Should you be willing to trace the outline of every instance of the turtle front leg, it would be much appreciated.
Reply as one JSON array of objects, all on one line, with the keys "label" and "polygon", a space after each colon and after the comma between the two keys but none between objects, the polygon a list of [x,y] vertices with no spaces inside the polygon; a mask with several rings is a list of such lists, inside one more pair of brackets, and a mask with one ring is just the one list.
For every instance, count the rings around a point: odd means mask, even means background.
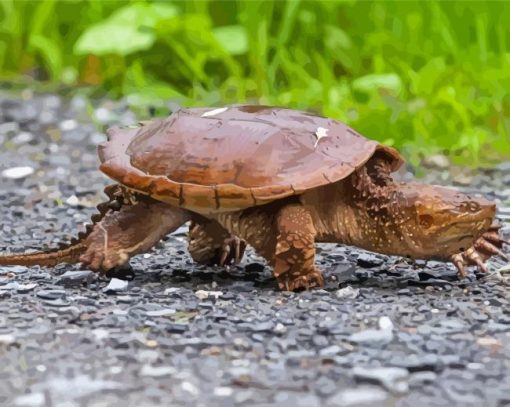
[{"label": "turtle front leg", "polygon": [[193,260],[201,264],[225,266],[223,265],[237,264],[242,260],[246,246],[246,241],[229,232],[216,221],[203,219],[203,221],[193,221],[190,226],[188,237],[188,250]]},{"label": "turtle front leg", "polygon": [[324,280],[320,270],[314,265],[315,255],[315,239],[316,231],[310,214],[301,204],[289,204],[280,209],[276,219],[278,233],[274,259],[274,264],[273,275],[277,278],[280,289],[291,291],[324,286]]},{"label": "turtle front leg", "polygon": [[141,197],[139,201],[132,205],[124,206],[117,211],[108,213],[100,222],[94,224],[93,229],[85,241],[86,251],[81,255],[80,260],[84,265],[95,271],[106,271],[127,263],[130,257],[147,251],[151,248],[162,238],[175,230],[184,223],[189,220],[190,216],[188,212],[154,200],[147,197]]}]

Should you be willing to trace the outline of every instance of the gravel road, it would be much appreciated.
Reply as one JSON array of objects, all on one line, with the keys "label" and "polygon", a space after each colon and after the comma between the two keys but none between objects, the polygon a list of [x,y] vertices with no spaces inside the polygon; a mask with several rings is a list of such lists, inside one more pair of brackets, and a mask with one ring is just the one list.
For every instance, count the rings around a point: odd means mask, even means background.
[{"label": "gravel road", "polygon": [[[470,270],[468,278],[458,282],[453,266],[434,262],[416,264],[331,244],[319,246],[318,262],[326,276],[326,289],[300,293],[279,292],[264,262],[250,251],[241,265],[228,270],[194,265],[186,253],[185,228],[181,228],[151,253],[133,259],[132,268],[112,278],[100,277],[75,265],[62,265],[53,269],[0,266],[0,405],[13,406],[270,406],[365,406],[510,406],[510,285],[498,272],[485,277]],[[95,145],[103,141],[102,125],[137,122],[124,103],[103,102],[91,106],[80,96],[68,101],[53,95],[34,96],[27,90],[19,97],[0,92],[0,251],[17,251],[52,246],[80,231],[103,197],[101,190],[109,181],[98,171]],[[510,164],[501,164],[497,170],[470,175],[462,171],[453,174],[460,189],[482,193],[501,203],[501,217],[510,214],[504,203],[510,199]],[[427,179],[447,184],[453,181],[449,174],[428,170]],[[503,264],[495,259],[490,267],[494,270]],[[509,223],[503,230],[510,237]]]}]

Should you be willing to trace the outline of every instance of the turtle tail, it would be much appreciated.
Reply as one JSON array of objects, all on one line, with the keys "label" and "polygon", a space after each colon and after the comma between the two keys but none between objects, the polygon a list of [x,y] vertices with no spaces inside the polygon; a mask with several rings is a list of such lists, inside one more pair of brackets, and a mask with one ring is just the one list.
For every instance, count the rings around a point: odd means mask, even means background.
[{"label": "turtle tail", "polygon": [[92,223],[87,225],[85,231],[79,233],[78,236],[67,243],[60,244],[58,248],[28,253],[4,255],[0,256],[0,266],[13,265],[31,266],[36,265],[51,267],[61,263],[78,263],[81,255],[86,251],[87,247],[85,241],[92,231],[95,225],[99,222],[110,212],[120,210],[125,201],[123,189],[118,185],[109,185],[104,190],[109,199],[107,202],[100,203],[97,207],[98,212],[91,217]]},{"label": "turtle tail", "polygon": [[85,251],[86,247],[83,243],[79,243],[64,249],[58,249],[46,251],[39,251],[32,253],[5,255],[0,256],[0,266],[14,265],[31,266],[37,265],[51,267],[61,263],[77,263],[81,254]]}]

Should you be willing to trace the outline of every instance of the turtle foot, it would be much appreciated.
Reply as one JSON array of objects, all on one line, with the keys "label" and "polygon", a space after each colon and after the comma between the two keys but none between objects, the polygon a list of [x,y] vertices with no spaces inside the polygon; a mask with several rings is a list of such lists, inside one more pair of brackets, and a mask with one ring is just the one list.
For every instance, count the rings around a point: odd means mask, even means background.
[{"label": "turtle foot", "polygon": [[244,255],[245,250],[247,245],[246,241],[232,234],[231,237],[225,239],[221,249],[221,256],[219,262],[219,266],[227,266],[231,264],[239,264]]},{"label": "turtle foot", "polygon": [[319,287],[319,288],[324,286],[324,279],[321,272],[318,268],[314,268],[313,270],[306,273],[301,273],[297,276],[292,275],[289,273],[284,273],[278,276],[278,284],[280,289],[288,291],[308,290],[312,288]]},{"label": "turtle foot", "polygon": [[490,227],[488,231],[481,235],[472,246],[463,252],[451,256],[451,260],[457,269],[459,278],[463,278],[466,277],[465,266],[476,266],[482,273],[487,273],[488,269],[485,263],[492,256],[497,255],[508,261],[510,260],[507,254],[506,254],[501,250],[504,244],[510,245],[510,241],[503,239],[499,234],[500,225],[495,224]]}]

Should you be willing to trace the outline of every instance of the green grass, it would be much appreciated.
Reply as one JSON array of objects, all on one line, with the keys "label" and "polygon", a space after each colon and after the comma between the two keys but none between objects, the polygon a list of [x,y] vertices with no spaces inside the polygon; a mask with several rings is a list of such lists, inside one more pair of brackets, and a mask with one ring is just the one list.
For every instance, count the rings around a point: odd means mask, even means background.
[{"label": "green grass", "polygon": [[510,158],[510,30],[506,29],[510,16],[510,8],[503,2],[409,1],[405,2],[325,1],[188,1],[182,2],[122,1],[37,1],[0,0],[0,79],[15,81],[31,76],[50,84],[84,91],[93,96],[127,97],[144,114],[148,105],[155,106],[160,114],[165,114],[170,100],[186,105],[219,105],[227,103],[252,102],[288,106],[316,111],[345,121],[367,136],[397,146],[415,163],[428,154],[447,153],[457,162],[478,165]]}]

